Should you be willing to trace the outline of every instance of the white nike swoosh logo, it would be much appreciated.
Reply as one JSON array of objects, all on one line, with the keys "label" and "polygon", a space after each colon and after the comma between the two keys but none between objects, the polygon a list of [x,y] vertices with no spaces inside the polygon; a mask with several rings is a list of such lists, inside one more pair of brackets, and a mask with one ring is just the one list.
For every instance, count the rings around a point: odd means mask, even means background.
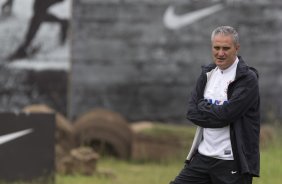
[{"label": "white nike swoosh logo", "polygon": [[225,7],[221,4],[217,4],[209,7],[197,10],[181,15],[176,15],[174,11],[174,7],[173,6],[169,6],[166,11],[164,15],[163,20],[165,26],[170,29],[178,29],[185,26],[189,25],[201,19],[217,12],[223,9]]},{"label": "white nike swoosh logo", "polygon": [[34,131],[32,130],[34,129],[28,129],[24,130],[15,132],[0,136],[0,145],[1,145],[8,142],[16,139],[23,136],[28,134]]}]

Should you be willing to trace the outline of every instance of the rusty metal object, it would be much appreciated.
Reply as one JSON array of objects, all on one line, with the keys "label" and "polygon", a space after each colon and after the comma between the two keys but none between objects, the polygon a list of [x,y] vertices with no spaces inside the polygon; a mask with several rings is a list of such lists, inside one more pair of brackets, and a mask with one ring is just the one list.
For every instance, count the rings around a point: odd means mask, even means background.
[{"label": "rusty metal object", "polygon": [[117,158],[128,159],[131,155],[132,138],[133,134],[131,129],[128,124],[125,118],[121,115],[115,112],[110,111],[105,109],[98,108],[90,111],[78,118],[78,120],[74,122],[74,127],[76,131],[76,135],[80,144],[81,145],[85,145],[93,147],[100,155],[109,155],[116,156]]}]

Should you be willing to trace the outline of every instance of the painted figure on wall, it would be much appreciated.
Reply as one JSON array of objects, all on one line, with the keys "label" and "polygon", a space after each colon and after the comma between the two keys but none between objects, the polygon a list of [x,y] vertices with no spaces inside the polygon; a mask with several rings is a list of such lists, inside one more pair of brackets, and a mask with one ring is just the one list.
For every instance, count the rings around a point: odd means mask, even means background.
[{"label": "painted figure on wall", "polygon": [[[39,29],[41,24],[44,22],[58,23],[61,27],[59,40],[61,45],[65,43],[67,35],[67,31],[69,23],[69,20],[64,18],[60,18],[52,13],[48,12],[49,7],[50,7],[55,4],[61,2],[65,1],[63,0],[35,0],[33,6],[33,14],[30,20],[28,29],[25,36],[24,40],[12,54],[7,57],[7,61],[11,61],[15,59],[20,59],[25,58],[37,52],[40,48],[40,47],[31,46],[31,43],[36,34]],[[4,9],[5,11],[6,9],[7,14],[11,14],[12,4],[13,4],[13,0],[7,0],[2,6],[2,13]]]}]

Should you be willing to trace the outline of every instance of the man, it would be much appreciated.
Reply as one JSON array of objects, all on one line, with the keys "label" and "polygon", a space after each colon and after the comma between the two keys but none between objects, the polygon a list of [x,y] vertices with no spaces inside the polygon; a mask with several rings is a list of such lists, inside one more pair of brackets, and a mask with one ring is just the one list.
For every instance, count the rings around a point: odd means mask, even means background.
[{"label": "man", "polygon": [[24,39],[23,43],[19,45],[15,52],[10,55],[10,56],[6,59],[10,61],[16,59],[20,59],[28,57],[28,56],[40,48],[30,48],[30,45],[32,41],[40,27],[40,25],[44,22],[46,22],[59,23],[61,27],[60,36],[60,44],[63,45],[66,40],[69,21],[67,19],[63,19],[56,16],[48,12],[48,9],[53,5],[60,2],[65,1],[63,0],[36,0],[34,1],[33,10],[33,15],[31,18],[27,32]]},{"label": "man", "polygon": [[202,72],[192,93],[188,105],[187,118],[192,122],[198,126],[192,146],[187,158],[185,166],[179,174],[171,184],[251,184],[253,176],[259,176],[259,142],[260,120],[259,108],[260,102],[257,71],[253,68],[248,66],[241,57],[237,55],[239,50],[239,39],[238,34],[235,29],[229,26],[222,26],[215,29],[211,35],[213,63],[202,67]]}]

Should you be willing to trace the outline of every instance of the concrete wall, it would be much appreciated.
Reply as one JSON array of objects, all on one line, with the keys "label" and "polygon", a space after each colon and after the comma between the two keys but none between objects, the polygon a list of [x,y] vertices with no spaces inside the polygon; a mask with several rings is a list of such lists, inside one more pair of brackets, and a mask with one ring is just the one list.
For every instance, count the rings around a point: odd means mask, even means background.
[{"label": "concrete wall", "polygon": [[[223,1],[197,0],[193,1],[179,0],[77,0],[73,2],[72,47],[72,57],[71,90],[69,105],[70,109],[70,116],[74,118],[94,107],[104,107],[121,113],[127,118],[132,121],[145,119],[184,122],[189,94],[199,73],[201,65],[211,62],[210,43],[210,32],[219,25],[230,25],[235,27],[240,34],[241,48],[240,53],[249,65],[255,66],[260,71],[260,85],[262,101],[263,121],[275,119],[282,116],[282,100],[279,95],[282,88],[281,56],[282,36],[281,32],[282,24],[282,3],[278,1]],[[176,29],[170,29],[163,23],[163,17],[166,10],[172,4],[175,8],[176,14],[184,14],[190,11],[210,6],[216,4],[223,4],[223,9],[189,25]]]}]

